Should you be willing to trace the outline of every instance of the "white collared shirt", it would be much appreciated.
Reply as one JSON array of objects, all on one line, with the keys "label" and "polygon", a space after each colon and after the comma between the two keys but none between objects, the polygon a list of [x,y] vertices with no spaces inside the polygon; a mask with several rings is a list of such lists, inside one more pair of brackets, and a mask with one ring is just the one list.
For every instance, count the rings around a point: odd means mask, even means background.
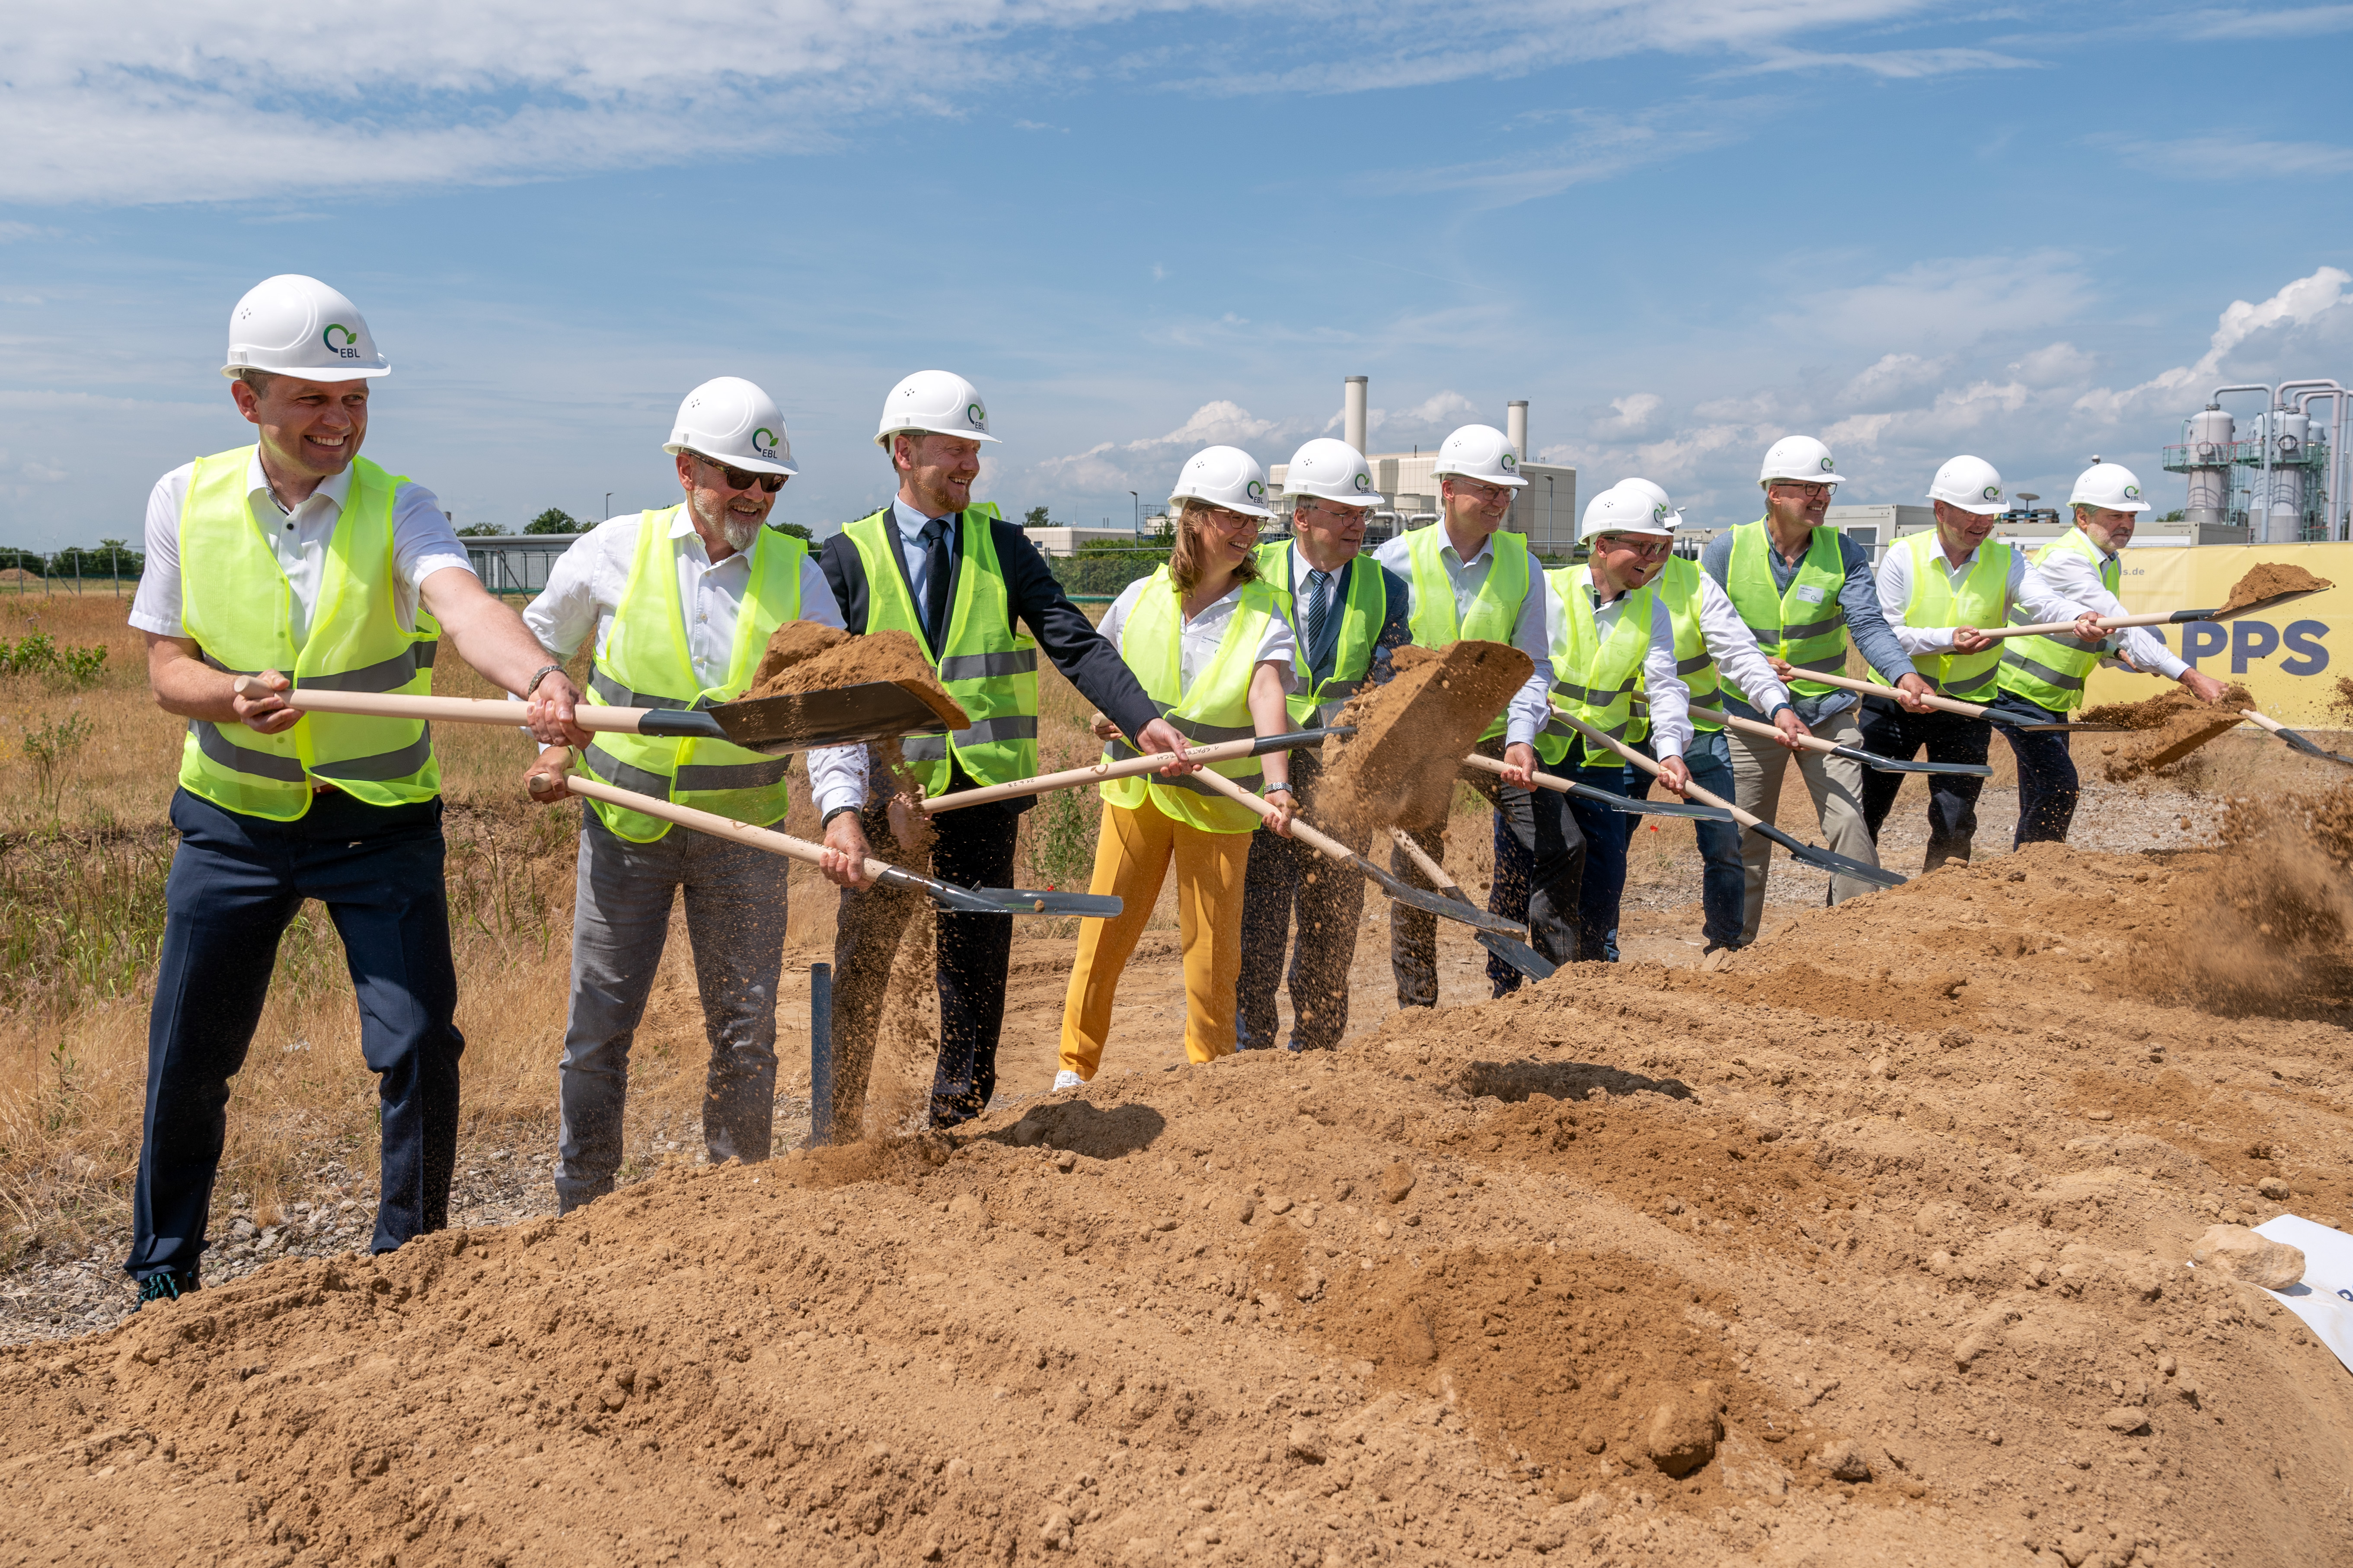
[{"label": "white collared shirt", "polygon": [[[1530,743],[1549,718],[1548,690],[1552,680],[1548,631],[1549,590],[1541,563],[1531,555],[1529,563],[1530,585],[1513,629],[1511,643],[1534,660],[1535,671],[1509,703],[1505,738],[1507,744]],[[1458,621],[1466,615],[1485,583],[1495,560],[1491,535],[1469,562],[1462,561],[1448,535],[1442,532],[1439,558],[1452,585]],[[1417,590],[1411,559],[1411,533],[1401,533],[1378,546],[1373,559],[1408,584],[1409,616]],[[1427,526],[1444,530],[1443,521]]]},{"label": "white collared shirt", "polygon": [[1756,713],[1767,717],[1793,700],[1722,587],[1704,571],[1699,574],[1700,594],[1699,618],[1704,647],[1731,690],[1722,693],[1728,698],[1745,696]]},{"label": "white collared shirt", "polygon": [[[551,567],[544,590],[522,611],[525,624],[552,655],[567,659],[593,637],[595,656],[602,660],[613,622],[635,562],[642,514],[634,510],[602,522],[579,538]],[[714,565],[686,507],[681,505],[672,518],[666,537],[680,543],[674,553],[681,610],[693,673],[705,689],[722,684],[730,673],[740,606],[750,580],[750,553],[738,550]],[[845,623],[812,551],[803,561],[800,575],[801,619],[840,628]]]},{"label": "white collared shirt", "polygon": [[[328,542],[350,493],[351,469],[329,478],[290,511],[281,510],[271,494],[256,449],[248,463],[247,488],[252,515],[269,542],[289,584],[293,641],[299,648],[306,640],[321,585]],[[144,522],[145,567],[127,620],[131,626],[163,637],[185,639],[178,531],[195,465],[191,462],[167,472],[152,489]],[[467,552],[431,491],[405,480],[395,489],[393,517],[396,607],[404,627],[414,628],[424,580],[446,567],[472,572]]]},{"label": "white collared shirt", "polygon": [[[2100,565],[2072,550],[2052,552],[2043,564],[2028,568],[2028,578],[2042,584],[2042,591],[2060,601],[2060,613],[2042,617],[2052,621],[2070,619],[2085,611],[2103,616],[2121,616],[2131,613],[2100,580],[2105,563],[2117,559],[2114,552],[2103,552]],[[2118,629],[2109,639],[2112,646],[2120,642],[2128,660],[2123,667],[2154,673],[2176,680],[2189,667],[2145,627]],[[2119,662],[2111,658],[2111,668]]]},{"label": "white collared shirt", "polygon": [[[1907,655],[1941,655],[1952,652],[1956,627],[1910,627],[1904,617],[1913,590],[1909,550],[1891,550],[1878,569],[1877,586],[1883,616]],[[2006,624],[2010,606],[2023,607],[2032,623],[2073,620],[2077,613],[2064,598],[2052,593],[2043,577],[2027,567],[2028,549],[2013,544],[2001,624]],[[1976,568],[1983,545],[1972,550],[1958,564],[1952,563],[1940,543],[1931,556],[1945,572],[1950,587],[1957,595],[1965,578]]]},{"label": "white collared shirt", "polygon": [[[1242,584],[1238,584],[1181,626],[1178,654],[1180,688],[1187,692],[1214,661],[1238,606]],[[1258,663],[1276,662],[1286,694],[1294,688],[1296,637],[1290,624],[1279,611],[1270,615],[1253,660]],[[1129,584],[1117,596],[1097,629],[1115,647],[1121,647],[1125,622],[1152,578]]]}]

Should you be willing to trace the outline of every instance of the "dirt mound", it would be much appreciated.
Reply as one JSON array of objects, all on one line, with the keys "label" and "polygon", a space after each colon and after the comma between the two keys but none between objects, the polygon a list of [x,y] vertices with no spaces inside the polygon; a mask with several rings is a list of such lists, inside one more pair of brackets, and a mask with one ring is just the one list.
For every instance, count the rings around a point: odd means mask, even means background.
[{"label": "dirt mound", "polygon": [[2253,696],[2242,684],[2232,683],[2220,704],[2208,704],[2176,686],[2141,702],[2100,705],[2084,710],[2079,717],[2085,723],[2120,726],[2137,732],[2100,745],[2103,777],[2113,783],[2125,783],[2166,768],[2242,721],[2241,710],[2253,705]]},{"label": "dirt mound", "polygon": [[1355,736],[1325,742],[1323,754],[1325,769],[1317,792],[1320,826],[1360,848],[1394,824],[1425,822],[1443,816],[1463,755],[1528,678],[1534,666],[1526,655],[1506,644],[1461,640],[1439,652],[1410,646],[1395,650],[1393,680],[1364,689],[1344,707],[1335,723],[1356,727]]},{"label": "dirt mound", "polygon": [[2225,614],[2291,593],[2326,591],[2335,584],[2296,565],[2262,562],[2250,570],[2233,587],[2220,613]]},{"label": "dirt mound", "polygon": [[[2320,1562],[2341,1556],[2341,1455],[2353,1438],[2340,1367],[2264,1294],[2183,1260],[2209,1225],[2257,1223],[2287,1207],[2333,1225],[2353,1205],[2353,1089],[2341,1021],[2224,1016],[2179,999],[2172,955],[2209,914],[2232,849],[2158,859],[2039,847],[1784,921],[1719,972],[1580,964],[1492,1005],[1396,1014],[1336,1054],[1258,1053],[1095,1083],[933,1136],[659,1175],[556,1222],[427,1237],[388,1257],[283,1261],[81,1341],[0,1352],[9,1555],[86,1561],[430,1562],[1110,1562],[1820,1561]],[[2343,847],[2353,810],[2331,799],[2306,809],[2311,841]]]},{"label": "dirt mound", "polygon": [[751,700],[830,689],[872,682],[898,684],[929,706],[951,730],[967,729],[970,721],[960,706],[940,686],[936,673],[912,636],[900,630],[883,630],[858,636],[816,623],[798,621],[782,624],[771,637],[744,699]]},{"label": "dirt mound", "polygon": [[2221,1011],[2285,1016],[2340,1016],[2353,1007],[2353,784],[2323,794],[2232,802],[2222,825],[2223,851],[2201,886],[2201,900],[2189,910],[2172,961],[2182,987]]}]

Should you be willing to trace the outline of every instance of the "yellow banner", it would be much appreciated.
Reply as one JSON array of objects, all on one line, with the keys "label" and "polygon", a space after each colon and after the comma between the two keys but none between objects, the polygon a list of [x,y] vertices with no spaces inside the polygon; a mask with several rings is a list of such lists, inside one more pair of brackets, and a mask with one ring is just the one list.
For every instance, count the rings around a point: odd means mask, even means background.
[{"label": "yellow banner", "polygon": [[[2353,677],[2353,650],[2342,667],[2334,660],[2337,627],[2353,640],[2353,542],[2264,545],[2127,548],[2121,555],[2120,599],[2135,613],[2218,607],[2228,600],[2232,587],[2261,561],[2295,565],[2338,586],[2268,613],[2262,610],[2233,620],[2145,628],[2196,669],[2226,681],[2242,681],[2263,712],[2284,723],[2327,729],[2348,727],[2348,716],[2332,710],[2339,677]],[[2094,671],[2086,689],[2091,704],[2145,700],[2160,689],[2155,679],[2104,668]]]}]

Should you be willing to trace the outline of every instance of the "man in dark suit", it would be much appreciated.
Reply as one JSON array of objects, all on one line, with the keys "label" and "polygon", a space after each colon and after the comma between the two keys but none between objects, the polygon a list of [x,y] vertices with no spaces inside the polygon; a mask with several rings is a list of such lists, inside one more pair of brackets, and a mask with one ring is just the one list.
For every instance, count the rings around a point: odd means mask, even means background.
[{"label": "man in dark suit", "polygon": [[[1326,726],[1363,684],[1389,679],[1391,650],[1410,641],[1407,584],[1361,552],[1368,513],[1382,501],[1364,457],[1344,441],[1326,437],[1310,441],[1293,456],[1282,484],[1294,502],[1293,540],[1271,542],[1259,550],[1259,573],[1286,596],[1297,642],[1294,688],[1287,700],[1296,728]],[[1289,1049],[1331,1049],[1345,1032],[1349,980],[1365,891],[1363,878],[1320,864],[1320,856],[1300,841],[1262,829],[1251,836],[1242,919],[1242,966],[1237,987],[1237,1048],[1271,1048],[1277,1030],[1276,994],[1295,911],[1297,932],[1287,982],[1294,1016]],[[1314,794],[1321,771],[1318,752],[1304,748],[1292,752],[1291,779],[1302,813],[1314,820]]]},{"label": "man in dark suit", "polygon": [[[906,772],[926,797],[1034,776],[1039,770],[1037,656],[1039,650],[1145,753],[1185,751],[1184,737],[1160,715],[1116,650],[1072,604],[1019,528],[969,500],[982,444],[995,442],[977,388],[953,373],[925,370],[901,381],[888,397],[876,440],[890,455],[901,484],[892,504],[850,524],[825,544],[820,564],[851,633],[900,629],[913,637],[972,723],[967,731],[909,736],[901,744]],[[833,1139],[846,1142],[861,1135],[869,1068],[892,957],[917,896],[861,884],[870,843],[892,843],[889,807],[899,785],[876,779],[860,805],[828,808],[825,874],[843,885],[835,959]],[[981,1114],[993,1092],[1012,931],[1010,915],[939,912],[935,956],[942,1040],[928,1112],[932,1127],[947,1127]],[[1009,886],[1021,799],[944,813],[930,818],[930,874],[962,886]],[[846,747],[809,754],[811,783],[820,799],[871,773],[868,748]]]}]

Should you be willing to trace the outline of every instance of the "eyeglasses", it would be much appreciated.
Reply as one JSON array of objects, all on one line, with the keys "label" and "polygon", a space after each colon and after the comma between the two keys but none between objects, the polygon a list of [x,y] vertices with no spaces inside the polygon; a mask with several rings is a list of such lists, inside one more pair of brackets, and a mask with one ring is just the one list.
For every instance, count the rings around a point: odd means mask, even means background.
[{"label": "eyeglasses", "polygon": [[1834,486],[1823,483],[1776,479],[1772,484],[1771,489],[1776,492],[1791,493],[1803,499],[1827,498],[1833,493]]},{"label": "eyeglasses", "polygon": [[1595,542],[1631,552],[1639,559],[1645,561],[1664,558],[1672,552],[1674,542],[1671,539],[1618,533],[1599,536]]},{"label": "eyeglasses", "polygon": [[717,471],[724,479],[728,487],[737,490],[748,490],[755,487],[770,494],[779,491],[785,483],[787,476],[750,472],[722,463],[698,453],[691,453],[697,461]]},{"label": "eyeglasses", "polygon": [[1447,480],[1458,493],[1465,495],[1478,505],[1491,505],[1496,499],[1509,496],[1512,492],[1508,488],[1493,485],[1459,476],[1448,476]]},{"label": "eyeglasses", "polygon": [[1255,531],[1260,523],[1257,518],[1224,508],[1207,507],[1197,509],[1192,515],[1213,524],[1221,531],[1229,533],[1245,531]]}]

